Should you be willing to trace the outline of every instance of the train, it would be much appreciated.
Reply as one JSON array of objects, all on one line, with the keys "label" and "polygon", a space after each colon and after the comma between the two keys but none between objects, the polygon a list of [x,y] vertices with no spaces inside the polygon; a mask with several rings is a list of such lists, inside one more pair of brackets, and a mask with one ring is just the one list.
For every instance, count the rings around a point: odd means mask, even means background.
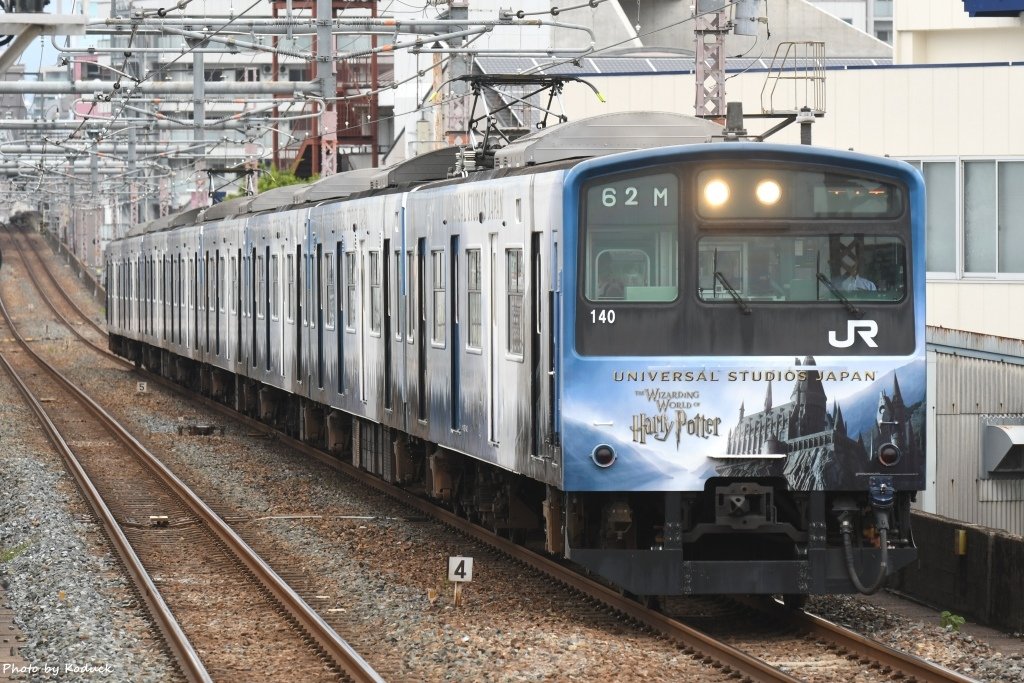
[{"label": "train", "polygon": [[105,252],[106,316],[111,351],[438,502],[500,534],[563,559],[637,599],[686,594],[773,594],[799,603],[811,594],[871,592],[916,556],[909,511],[926,481],[924,187],[918,171],[902,161],[816,147],[729,139],[714,121],[667,112],[630,112],[561,123],[513,140],[483,162],[466,148],[443,148],[382,168],[360,169],[150,221],[109,244]]}]

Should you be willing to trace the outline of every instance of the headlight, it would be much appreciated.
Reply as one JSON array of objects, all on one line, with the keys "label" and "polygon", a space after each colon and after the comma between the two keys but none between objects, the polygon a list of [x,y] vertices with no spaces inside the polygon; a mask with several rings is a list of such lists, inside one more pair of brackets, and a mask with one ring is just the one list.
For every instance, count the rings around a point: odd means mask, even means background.
[{"label": "headlight", "polygon": [[758,201],[765,205],[773,205],[777,203],[781,197],[781,187],[775,180],[763,180],[758,183],[755,191]]},{"label": "headlight", "polygon": [[706,202],[712,207],[720,207],[728,201],[730,194],[730,189],[727,183],[720,179],[713,179],[706,184],[704,188],[704,197]]}]

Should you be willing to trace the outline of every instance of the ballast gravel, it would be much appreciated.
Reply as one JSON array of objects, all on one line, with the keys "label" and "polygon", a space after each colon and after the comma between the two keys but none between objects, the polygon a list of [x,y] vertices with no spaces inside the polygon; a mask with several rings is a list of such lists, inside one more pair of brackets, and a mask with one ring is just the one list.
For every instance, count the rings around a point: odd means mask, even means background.
[{"label": "ballast gravel", "polygon": [[[92,386],[123,387],[113,407],[148,442],[162,447],[181,475],[237,518],[256,544],[300,557],[296,571],[317,577],[318,606],[337,626],[358,634],[359,644],[394,648],[383,671],[390,680],[703,680],[688,657],[629,627],[587,619],[597,609],[558,596],[558,590],[547,590],[530,574],[466,541],[444,534],[375,494],[354,492],[347,480],[321,465],[301,459],[275,443],[247,438],[246,428],[227,425],[226,434],[183,438],[176,427],[191,421],[210,421],[209,415],[173,397],[133,394],[134,375],[122,369],[97,364],[91,353],[72,343],[64,357],[72,378]],[[22,680],[164,681],[173,676],[113,558],[101,549],[103,542],[63,471],[5,378],[0,375],[0,395],[12,397],[0,405],[0,580],[28,638],[21,651],[24,659],[40,667],[50,663],[112,668],[80,675],[25,675]],[[1004,654],[972,636],[896,615],[851,596],[813,597],[808,610],[886,643],[984,681],[1024,681],[1024,660],[1018,652]],[[462,608],[455,608],[442,564],[450,554],[475,554],[478,573]],[[64,345],[63,334],[40,324],[34,331],[39,336]]]}]

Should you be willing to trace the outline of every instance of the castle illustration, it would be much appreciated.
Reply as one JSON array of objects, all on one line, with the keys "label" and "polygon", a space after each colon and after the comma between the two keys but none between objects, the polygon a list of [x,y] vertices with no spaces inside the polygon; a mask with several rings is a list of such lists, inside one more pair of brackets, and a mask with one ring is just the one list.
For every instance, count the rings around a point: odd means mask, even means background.
[{"label": "castle illustration", "polygon": [[[894,372],[892,394],[882,390],[879,394],[875,423],[866,436],[862,432],[855,440],[849,436],[841,408],[834,402],[830,410],[819,372],[809,368],[794,384],[789,403],[774,405],[771,382],[767,387],[763,411],[747,415],[741,402],[736,426],[729,431],[726,452],[730,455],[751,455],[751,460],[740,459],[724,463],[716,468],[719,476],[740,477],[786,477],[792,487],[802,489],[830,489],[850,484],[854,473],[863,471],[881,444],[891,442],[903,451],[903,462],[911,460],[909,451],[918,446],[908,412]],[[796,366],[815,368],[813,356],[802,360],[796,359]]]}]

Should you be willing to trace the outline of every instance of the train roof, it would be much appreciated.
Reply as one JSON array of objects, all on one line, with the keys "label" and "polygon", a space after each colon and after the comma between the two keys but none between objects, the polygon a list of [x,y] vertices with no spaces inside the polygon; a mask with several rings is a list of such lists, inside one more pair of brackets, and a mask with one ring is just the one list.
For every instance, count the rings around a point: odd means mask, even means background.
[{"label": "train roof", "polygon": [[228,199],[206,208],[203,213],[202,220],[207,221],[221,220],[234,217],[243,212],[244,208],[250,197],[238,197],[236,198]]},{"label": "train roof", "polygon": [[495,156],[495,168],[516,168],[578,158],[587,158],[640,149],[707,142],[712,136],[721,134],[722,126],[709,120],[672,112],[618,112],[562,123],[525,136],[496,151]]},{"label": "train roof", "polygon": [[250,214],[268,210],[275,210],[302,203],[298,198],[307,187],[307,184],[295,184],[275,188],[253,196],[243,198],[241,205],[242,209],[240,213]]},{"label": "train roof", "polygon": [[[594,157],[640,149],[706,142],[723,131],[720,125],[709,120],[672,112],[617,112],[561,123],[523,136],[495,152],[495,169],[514,169]],[[425,153],[383,168],[358,169],[329,176],[310,184],[292,185],[276,188],[252,197],[233,198],[203,209],[193,209],[144,223],[131,230],[127,236],[134,236],[181,226],[227,219],[290,207],[341,199],[357,194],[414,184],[447,179],[456,165],[460,147],[447,147]]]}]

